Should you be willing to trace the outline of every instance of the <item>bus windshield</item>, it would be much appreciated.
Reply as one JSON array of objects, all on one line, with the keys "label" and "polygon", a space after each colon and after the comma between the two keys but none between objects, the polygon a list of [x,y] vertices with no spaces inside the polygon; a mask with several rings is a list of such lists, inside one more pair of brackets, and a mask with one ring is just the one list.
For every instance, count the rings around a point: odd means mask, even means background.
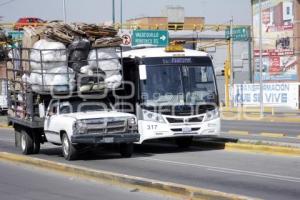
[{"label": "bus windshield", "polygon": [[147,80],[142,80],[142,96],[143,102],[145,106],[175,105],[195,105],[209,103],[213,103],[217,102],[217,92],[215,82],[215,78],[213,68],[213,66],[182,65],[146,65]]}]

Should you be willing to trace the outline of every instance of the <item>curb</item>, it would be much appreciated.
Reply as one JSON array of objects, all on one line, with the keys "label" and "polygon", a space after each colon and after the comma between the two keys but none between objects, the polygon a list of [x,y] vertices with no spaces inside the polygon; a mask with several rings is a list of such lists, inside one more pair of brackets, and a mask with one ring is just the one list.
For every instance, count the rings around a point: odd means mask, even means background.
[{"label": "curb", "polygon": [[285,134],[281,133],[274,133],[264,132],[259,134],[262,136],[267,137],[278,138],[282,138],[286,136]]},{"label": "curb", "polygon": [[132,176],[109,172],[100,170],[95,170],[83,167],[60,163],[55,162],[21,155],[4,152],[0,152],[0,160],[4,160],[9,161],[16,163],[21,163],[42,168],[52,170],[74,176],[77,176],[92,179],[109,184],[114,184],[112,185],[134,188],[142,190],[148,192],[152,192],[159,193],[176,197],[186,198],[192,200],[207,200],[211,199],[226,200],[244,200],[257,199],[249,197],[232,194],[225,193],[213,190],[211,190],[195,187],[172,183],[168,182],[164,182],[155,180]]},{"label": "curb", "polygon": [[1,124],[0,123],[0,128],[12,128],[12,126]]},{"label": "curb", "polygon": [[207,142],[199,141],[195,141],[194,145],[199,145],[208,144],[218,146],[222,149],[229,151],[239,151],[246,152],[261,153],[274,155],[295,156],[300,156],[300,148],[294,147],[281,146],[261,144],[255,144],[239,142],[238,143],[228,142],[228,143],[213,141],[205,141]]}]

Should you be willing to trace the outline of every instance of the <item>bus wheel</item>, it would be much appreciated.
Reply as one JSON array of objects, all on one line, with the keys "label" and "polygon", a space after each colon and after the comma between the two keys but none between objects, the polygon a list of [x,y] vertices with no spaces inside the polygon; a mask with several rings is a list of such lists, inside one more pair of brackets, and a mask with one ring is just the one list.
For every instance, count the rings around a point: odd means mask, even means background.
[{"label": "bus wheel", "polygon": [[123,158],[130,158],[132,156],[133,152],[133,144],[131,143],[129,144],[125,143],[121,143],[120,146],[120,153]]},{"label": "bus wheel", "polygon": [[177,138],[175,139],[176,145],[180,148],[188,148],[190,147],[192,143],[193,137],[179,137],[181,138]]},{"label": "bus wheel", "polygon": [[31,154],[33,153],[34,145],[33,138],[28,133],[26,130],[21,130],[21,137],[20,144],[22,152],[25,155]]}]

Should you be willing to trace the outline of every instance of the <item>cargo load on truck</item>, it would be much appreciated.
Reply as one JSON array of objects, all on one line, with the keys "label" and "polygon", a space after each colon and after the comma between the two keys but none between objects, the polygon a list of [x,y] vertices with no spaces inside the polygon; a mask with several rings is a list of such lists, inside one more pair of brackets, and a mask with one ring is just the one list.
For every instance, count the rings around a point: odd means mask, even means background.
[{"label": "cargo load on truck", "polygon": [[122,71],[117,52],[121,43],[121,39],[116,34],[118,33],[110,27],[82,24],[75,24],[53,23],[46,26],[35,28],[24,28],[24,34],[21,46],[20,48],[11,49],[8,54],[11,61],[7,66],[9,70],[8,77],[11,80],[14,75],[23,74],[19,78],[24,83],[34,92],[85,92],[102,90],[106,89],[111,90],[118,88],[121,84],[122,76]]},{"label": "cargo load on truck", "polygon": [[41,143],[48,142],[58,145],[62,145],[63,155],[68,160],[73,160],[82,148],[108,143],[115,143],[120,144],[120,152],[122,156],[129,157],[132,153],[132,143],[139,140],[139,135],[137,131],[137,121],[135,115],[117,111],[113,105],[115,100],[111,93],[121,88],[122,77],[121,40],[117,35],[117,31],[111,27],[89,24],[68,24],[57,22],[38,27],[24,27],[24,35],[22,41],[13,47],[7,49],[8,58],[6,68],[8,84],[7,88],[8,106],[8,122],[14,126],[16,146],[20,146],[23,154],[39,153]]}]

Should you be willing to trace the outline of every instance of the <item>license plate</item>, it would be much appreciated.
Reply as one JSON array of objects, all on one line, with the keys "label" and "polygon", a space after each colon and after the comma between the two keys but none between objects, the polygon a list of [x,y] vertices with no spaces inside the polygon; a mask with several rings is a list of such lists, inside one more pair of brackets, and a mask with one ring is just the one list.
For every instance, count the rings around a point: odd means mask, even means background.
[{"label": "license plate", "polygon": [[183,133],[191,133],[192,129],[191,131],[191,127],[183,127],[182,130]]},{"label": "license plate", "polygon": [[107,137],[103,138],[103,141],[106,143],[113,143],[114,142],[114,138],[112,137]]}]

